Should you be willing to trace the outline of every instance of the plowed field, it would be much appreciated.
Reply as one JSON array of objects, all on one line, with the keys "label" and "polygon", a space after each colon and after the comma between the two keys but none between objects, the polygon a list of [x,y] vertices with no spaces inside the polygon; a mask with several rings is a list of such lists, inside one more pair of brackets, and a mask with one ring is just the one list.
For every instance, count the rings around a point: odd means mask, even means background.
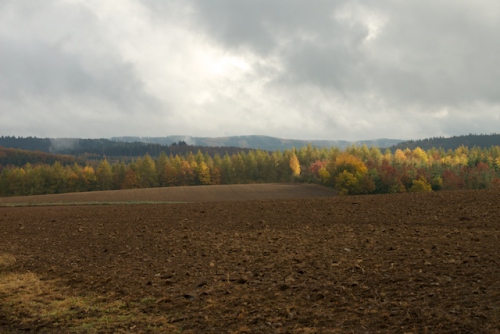
[{"label": "plowed field", "polygon": [[19,203],[67,203],[90,202],[202,202],[230,201],[280,199],[326,197],[336,195],[334,190],[311,184],[241,184],[236,185],[193,186],[185,187],[171,187],[140,189],[89,192],[58,194],[0,198],[0,204]]},{"label": "plowed field", "polygon": [[[367,196],[222,201],[200,203],[138,205],[10,207],[0,207],[0,253],[5,258],[0,275],[29,273],[36,276],[37,290],[20,302],[14,297],[26,292],[26,284],[8,290],[6,280],[0,282],[0,332],[99,333],[384,333],[500,333],[500,191],[487,190]],[[63,317],[41,312],[47,304],[64,306],[69,295],[73,301]],[[37,312],[22,311],[21,303],[26,303]],[[49,283],[53,284],[51,292],[43,288]],[[233,194],[231,200],[243,195]]]}]

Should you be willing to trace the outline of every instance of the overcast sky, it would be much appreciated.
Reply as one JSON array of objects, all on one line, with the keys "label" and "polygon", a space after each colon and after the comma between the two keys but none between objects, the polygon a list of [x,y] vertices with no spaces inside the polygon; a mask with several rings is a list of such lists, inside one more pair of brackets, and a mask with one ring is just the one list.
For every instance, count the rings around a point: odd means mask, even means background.
[{"label": "overcast sky", "polygon": [[205,137],[237,135],[266,135],[284,138],[354,140],[382,138],[414,139],[438,136],[500,132],[500,2],[489,0],[379,0],[375,1],[267,0],[240,1],[236,0],[43,0],[0,0],[0,135],[99,138],[128,135],[147,136],[186,135]]}]

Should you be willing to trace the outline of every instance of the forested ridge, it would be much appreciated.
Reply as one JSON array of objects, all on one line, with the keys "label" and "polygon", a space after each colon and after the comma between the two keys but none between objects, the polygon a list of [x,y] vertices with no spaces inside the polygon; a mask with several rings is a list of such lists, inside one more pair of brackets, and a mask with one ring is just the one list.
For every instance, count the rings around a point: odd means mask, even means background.
[{"label": "forested ridge", "polygon": [[220,184],[287,182],[301,182],[316,183],[337,189],[340,194],[367,194],[464,189],[480,189],[500,186],[500,146],[485,148],[462,146],[454,150],[435,149],[425,150],[420,148],[391,151],[387,149],[383,152],[376,147],[352,146],[344,150],[336,148],[316,148],[309,145],[299,149],[272,152],[257,150],[212,156],[206,152],[168,155],[163,151],[156,159],[147,154],[128,163],[123,161],[110,163],[106,158],[100,161],[90,161],[83,165],[76,163],[65,166],[61,163],[14,166],[4,167],[0,175],[0,196],[29,195],[101,190]]},{"label": "forested ridge", "polygon": [[105,139],[55,138],[57,139],[45,138],[4,136],[0,136],[0,147],[11,148],[34,151],[71,155],[88,160],[102,160],[105,156],[109,160],[130,160],[135,157],[143,156],[147,154],[153,157],[157,157],[163,152],[168,155],[184,155],[190,152],[196,152],[199,150],[212,156],[216,154],[222,155],[226,153],[232,154],[236,152],[249,152],[250,149],[231,147],[218,147],[190,146],[182,141],[168,145],[140,142],[124,142]]},{"label": "forested ridge", "polygon": [[271,151],[291,149],[305,146],[309,144],[319,148],[328,147],[337,147],[344,149],[353,144],[361,146],[363,145],[381,147],[388,147],[403,141],[404,140],[382,138],[371,140],[363,140],[354,142],[345,140],[309,140],[289,139],[260,135],[243,135],[242,136],[214,137],[171,136],[161,137],[114,137],[110,139],[114,140],[128,142],[141,142],[171,145],[173,142],[184,141],[190,145],[204,147],[233,147],[258,149]]},{"label": "forested ridge", "polygon": [[441,148],[447,150],[454,150],[461,146],[465,146],[470,148],[475,147],[486,148],[500,145],[500,134],[470,134],[466,135],[447,137],[436,137],[418,140],[405,141],[391,147],[393,152],[397,149],[414,149],[418,147],[427,150],[434,148]]},{"label": "forested ridge", "polygon": [[[216,153],[220,155],[236,153],[242,151],[248,153],[251,149],[241,146],[252,147],[271,151],[279,149],[283,150],[306,146],[308,142],[301,140],[288,140],[265,136],[243,136],[212,138],[204,138],[190,137],[186,140],[195,145],[188,145],[182,140],[183,136],[155,137],[118,137],[110,139],[51,138],[0,136],[0,147],[13,148],[50,153],[68,154],[92,160],[100,160],[105,157],[109,160],[123,160],[130,161],[132,157],[138,157],[148,154],[153,157],[158,157],[163,151],[168,155],[182,155],[200,150],[209,154],[214,157]],[[438,137],[416,140],[405,141],[389,147],[393,153],[398,149],[414,149],[418,147],[425,150],[436,148],[448,149],[454,150],[461,146],[486,148],[500,145],[500,134],[471,134],[462,136],[444,137]],[[347,147],[352,144],[346,141],[317,141],[311,141],[312,145],[320,148],[325,147]],[[368,141],[362,141],[354,143],[359,146],[365,145],[383,148],[383,144],[388,145],[395,140],[383,139]]]}]

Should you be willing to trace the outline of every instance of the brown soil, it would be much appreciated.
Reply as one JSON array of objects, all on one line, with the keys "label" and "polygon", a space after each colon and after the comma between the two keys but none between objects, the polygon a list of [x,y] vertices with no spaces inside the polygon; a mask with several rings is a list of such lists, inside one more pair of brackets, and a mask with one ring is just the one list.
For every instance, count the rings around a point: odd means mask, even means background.
[{"label": "brown soil", "polygon": [[323,197],[335,196],[336,192],[334,190],[311,184],[240,184],[234,185],[195,186],[181,187],[170,187],[106,191],[87,192],[13,197],[0,198],[0,205],[12,203],[64,203],[87,202],[132,202],[137,201],[141,202],[148,201],[175,202],[205,202],[280,199]]},{"label": "brown soil", "polygon": [[[500,192],[490,190],[389,195],[175,204],[0,208],[0,253],[14,254],[17,261],[7,270],[18,272],[32,271],[45,280],[58,279],[77,293],[130,301],[151,297],[155,302],[143,311],[149,314],[161,315],[182,332],[199,333],[500,333]],[[149,324],[138,322],[130,332],[146,332]],[[0,328],[16,328],[14,324],[6,324],[6,314],[0,314]],[[32,330],[50,331],[50,323],[41,329],[34,324]]]}]

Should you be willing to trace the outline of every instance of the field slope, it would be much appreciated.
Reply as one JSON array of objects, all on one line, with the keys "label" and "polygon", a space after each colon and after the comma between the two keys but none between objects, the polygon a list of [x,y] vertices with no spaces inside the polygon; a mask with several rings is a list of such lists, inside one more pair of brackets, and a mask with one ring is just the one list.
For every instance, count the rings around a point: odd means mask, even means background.
[{"label": "field slope", "polygon": [[335,196],[336,192],[334,190],[311,184],[240,184],[238,185],[222,185],[154,188],[89,192],[31,196],[9,197],[0,198],[0,205],[19,203],[81,203],[112,202],[208,202],[254,200],[307,198]]}]

